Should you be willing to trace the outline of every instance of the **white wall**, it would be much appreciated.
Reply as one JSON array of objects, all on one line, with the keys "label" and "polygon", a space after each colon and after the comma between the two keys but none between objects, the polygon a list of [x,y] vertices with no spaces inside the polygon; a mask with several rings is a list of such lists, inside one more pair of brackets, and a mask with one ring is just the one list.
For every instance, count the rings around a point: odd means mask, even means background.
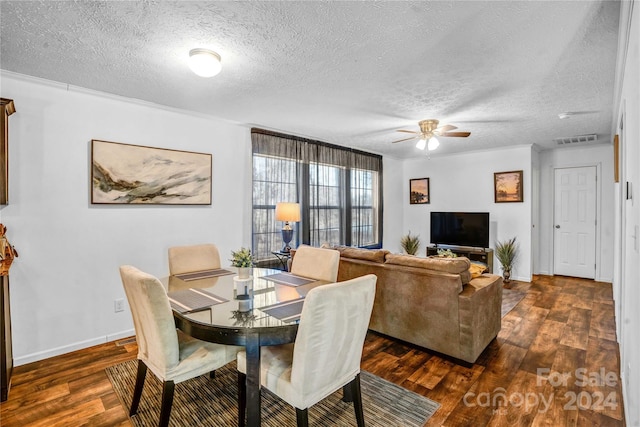
[{"label": "white wall", "polygon": [[[157,276],[167,275],[167,250],[169,246],[213,241],[219,246],[224,263],[231,250],[250,243],[251,146],[249,129],[213,118],[196,116],[81,90],[66,90],[66,86],[2,73],[2,96],[15,100],[16,113],[10,117],[9,178],[10,188],[9,205],[2,209],[0,219],[8,228],[8,237],[20,253],[10,269],[14,363],[18,365],[133,334],[129,309],[114,314],[114,299],[125,298],[117,267],[123,264],[131,264]],[[209,153],[213,154],[213,202],[211,206],[99,206],[90,204],[90,143],[92,139]]]},{"label": "white wall", "polygon": [[403,188],[404,177],[403,174],[403,161],[387,157],[383,157],[383,174],[384,178],[383,195],[384,199],[383,208],[383,248],[391,250],[395,252],[400,252],[400,248],[399,241],[404,233],[403,228],[403,205],[404,200],[402,191],[397,190]]},{"label": "white wall", "polygon": [[[410,231],[419,234],[423,243],[420,251],[424,255],[425,245],[430,242],[430,225],[429,216],[431,211],[449,211],[490,212],[490,247],[494,247],[496,239],[502,241],[516,236],[520,246],[520,253],[512,273],[512,279],[530,282],[532,273],[531,267],[532,183],[532,148],[528,146],[518,146],[512,148],[489,151],[467,153],[445,156],[432,156],[430,160],[425,157],[406,161],[402,164],[404,177],[402,202],[403,210],[403,235]],[[494,172],[514,171],[523,169],[523,203],[494,203]],[[430,178],[430,187],[431,199],[430,204],[409,205],[409,180],[415,178]],[[501,274],[500,263],[494,259],[494,274]],[[391,242],[387,249],[393,250],[400,247],[399,242]]]},{"label": "white wall", "polygon": [[[621,136],[621,181],[615,187],[616,195],[616,231],[615,263],[618,267],[613,284],[620,350],[622,385],[624,396],[626,422],[630,426],[640,426],[640,341],[637,336],[640,325],[640,310],[636,309],[640,298],[640,97],[640,18],[639,2],[621,2],[620,31],[617,73],[616,78],[617,87],[614,119],[616,125],[615,132]],[[626,200],[626,182],[631,182],[632,199]],[[624,118],[624,129],[620,129],[619,122]]]},{"label": "white wall", "polygon": [[598,207],[597,216],[596,238],[599,249],[596,255],[596,273],[595,277],[597,281],[611,282],[613,278],[614,211],[613,149],[611,144],[561,148],[540,152],[540,225],[538,230],[539,234],[539,261],[535,274],[553,275],[553,242],[554,212],[554,170],[558,168],[589,166],[596,166],[598,175],[597,182],[597,203]]}]

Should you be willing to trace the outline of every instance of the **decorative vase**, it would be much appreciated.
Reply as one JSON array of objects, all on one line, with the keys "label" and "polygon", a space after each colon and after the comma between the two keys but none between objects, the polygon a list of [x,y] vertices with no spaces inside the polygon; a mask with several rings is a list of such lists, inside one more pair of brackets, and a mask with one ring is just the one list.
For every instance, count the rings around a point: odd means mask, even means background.
[{"label": "decorative vase", "polygon": [[241,279],[246,279],[250,277],[252,268],[250,267],[238,267],[238,277]]},{"label": "decorative vase", "polygon": [[510,269],[506,270],[503,270],[503,281],[506,285],[506,287],[509,287],[511,273]]}]

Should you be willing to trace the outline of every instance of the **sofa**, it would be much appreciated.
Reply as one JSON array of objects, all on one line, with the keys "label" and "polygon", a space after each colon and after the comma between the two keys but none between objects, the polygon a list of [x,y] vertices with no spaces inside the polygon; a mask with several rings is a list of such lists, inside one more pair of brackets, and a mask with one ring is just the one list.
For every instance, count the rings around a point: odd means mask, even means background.
[{"label": "sofa", "polygon": [[474,363],[490,342],[498,335],[501,325],[502,277],[490,274],[470,274],[471,263],[466,257],[444,258],[434,257],[422,258],[414,256],[393,254],[385,250],[372,250],[342,247],[335,247],[341,253],[337,281],[343,281],[372,273],[378,277],[374,304],[369,329],[377,332],[451,357],[469,363]]}]

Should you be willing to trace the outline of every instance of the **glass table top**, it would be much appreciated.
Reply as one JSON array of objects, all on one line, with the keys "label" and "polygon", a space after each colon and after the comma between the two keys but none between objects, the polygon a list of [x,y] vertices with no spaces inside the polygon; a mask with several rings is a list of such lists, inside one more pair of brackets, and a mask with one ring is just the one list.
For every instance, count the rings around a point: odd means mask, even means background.
[{"label": "glass table top", "polygon": [[[296,287],[277,283],[264,278],[267,276],[282,273],[280,269],[252,268],[251,279],[248,283],[244,281],[234,281],[234,278],[238,279],[237,268],[231,267],[223,268],[235,273],[232,274],[186,281],[174,276],[165,277],[161,280],[170,296],[172,292],[191,289],[202,290],[228,301],[212,305],[208,307],[194,312],[182,313],[187,318],[203,323],[220,327],[239,328],[253,328],[276,327],[294,324],[298,322],[298,317],[282,320],[262,310],[279,303],[303,299],[311,289],[330,282],[324,281],[317,281]],[[248,284],[248,298],[245,296],[244,284]],[[247,310],[249,304],[252,308]]]}]

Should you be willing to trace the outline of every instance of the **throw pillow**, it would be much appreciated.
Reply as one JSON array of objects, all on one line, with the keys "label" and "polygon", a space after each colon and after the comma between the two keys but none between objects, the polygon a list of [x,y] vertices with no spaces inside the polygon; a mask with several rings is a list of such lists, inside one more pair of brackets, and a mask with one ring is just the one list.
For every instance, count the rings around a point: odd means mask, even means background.
[{"label": "throw pillow", "polygon": [[479,277],[487,270],[487,266],[483,264],[475,262],[471,262],[470,268],[469,269],[472,279]]}]

